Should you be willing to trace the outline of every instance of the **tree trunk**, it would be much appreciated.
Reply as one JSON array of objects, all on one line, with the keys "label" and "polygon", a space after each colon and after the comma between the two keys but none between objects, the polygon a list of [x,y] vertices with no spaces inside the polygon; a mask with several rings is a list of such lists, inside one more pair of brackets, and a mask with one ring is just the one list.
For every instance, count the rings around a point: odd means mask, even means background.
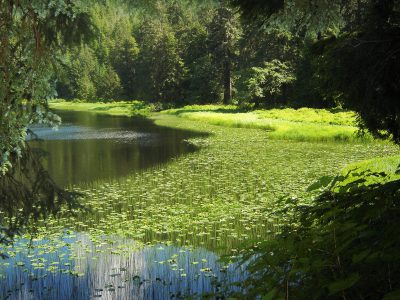
[{"label": "tree trunk", "polygon": [[224,63],[224,75],[223,73],[224,81],[224,98],[223,102],[224,104],[228,104],[231,103],[232,95],[232,86],[231,71],[231,67],[230,62],[226,60]]}]

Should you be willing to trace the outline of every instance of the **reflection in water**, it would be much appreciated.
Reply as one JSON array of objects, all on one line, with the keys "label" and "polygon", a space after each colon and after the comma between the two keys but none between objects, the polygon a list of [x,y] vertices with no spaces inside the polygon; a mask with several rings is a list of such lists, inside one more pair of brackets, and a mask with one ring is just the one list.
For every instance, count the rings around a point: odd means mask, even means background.
[{"label": "reflection in water", "polygon": [[[7,244],[11,243],[15,235],[20,233],[20,231],[29,227],[31,223],[41,219],[45,219],[50,215],[55,215],[64,207],[71,209],[76,209],[81,208],[79,193],[66,191],[58,187],[41,163],[41,151],[38,149],[32,150],[27,144],[19,157],[11,157],[12,169],[4,174],[0,174],[0,244]],[[0,251],[0,258],[4,257],[3,252]]]},{"label": "reflection in water", "polygon": [[[193,249],[162,245],[137,249],[133,241],[114,237],[112,246],[106,243],[102,246],[93,244],[87,235],[79,233],[75,236],[64,237],[60,242],[48,241],[41,241],[42,245],[47,244],[44,248],[36,247],[31,252],[26,247],[27,241],[22,240],[14,247],[18,250],[15,257],[1,264],[0,272],[7,275],[0,287],[0,296],[8,296],[12,299],[88,299],[92,298],[111,299],[162,299],[179,298],[189,295],[199,295],[203,293],[210,293],[223,292],[221,282],[236,282],[245,278],[244,266],[231,265],[227,268],[218,261],[218,257],[213,253],[201,248]],[[54,248],[48,247],[49,243]]]},{"label": "reflection in water", "polygon": [[165,162],[173,157],[195,150],[194,147],[183,141],[188,138],[200,134],[187,131],[156,126],[150,120],[141,118],[132,118],[77,112],[56,112],[63,118],[63,125],[56,131],[46,127],[34,126],[30,129],[42,140],[30,142],[34,147],[38,147],[48,152],[48,157],[44,163],[50,174],[59,185],[66,186],[73,184],[86,183],[101,179],[114,179],[142,169],[150,167]]},{"label": "reflection in water", "polygon": [[[66,224],[58,224],[59,221],[46,224],[51,229],[53,225],[61,238],[52,236],[46,231],[45,238],[31,241],[20,238],[14,246],[0,246],[0,253],[7,253],[10,258],[0,262],[0,298],[19,299],[166,299],[178,299],[189,295],[201,297],[202,293],[224,293],[223,283],[230,283],[243,280],[246,276],[244,268],[233,265],[226,267],[218,260],[218,255],[203,248],[192,249],[185,247],[159,245],[152,247],[140,248],[133,240],[123,239],[117,236],[91,235],[84,233],[63,233]],[[37,126],[31,128],[42,140],[29,142],[49,153],[44,165],[57,183],[63,186],[94,182],[101,179],[112,180],[136,171],[163,163],[174,157],[196,149],[183,141],[200,134],[181,130],[158,127],[148,120],[106,116],[87,113],[59,112],[65,124],[57,131]],[[96,224],[81,230],[96,231]],[[121,217],[117,209],[112,212],[117,218]],[[97,217],[91,214],[90,218],[95,224]],[[115,203],[115,198],[110,197],[110,202]],[[127,194],[122,203],[129,200]]]}]

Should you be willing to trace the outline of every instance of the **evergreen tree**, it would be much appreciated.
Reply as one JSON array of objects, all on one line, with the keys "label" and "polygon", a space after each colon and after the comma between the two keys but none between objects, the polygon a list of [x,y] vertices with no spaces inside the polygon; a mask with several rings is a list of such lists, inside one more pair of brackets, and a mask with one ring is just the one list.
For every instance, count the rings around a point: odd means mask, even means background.
[{"label": "evergreen tree", "polygon": [[240,36],[240,25],[238,17],[234,12],[232,8],[228,7],[226,3],[222,2],[209,26],[209,38],[208,45],[215,64],[219,67],[222,75],[222,79],[224,90],[224,95],[223,99],[225,104],[231,103],[232,97],[232,92],[233,88],[232,77],[232,71],[234,67],[238,53],[238,43]]}]

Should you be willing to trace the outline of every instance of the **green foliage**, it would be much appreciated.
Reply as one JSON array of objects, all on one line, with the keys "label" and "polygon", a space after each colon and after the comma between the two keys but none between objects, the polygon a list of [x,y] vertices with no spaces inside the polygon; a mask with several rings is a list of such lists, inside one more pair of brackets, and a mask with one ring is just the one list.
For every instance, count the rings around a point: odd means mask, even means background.
[{"label": "green foliage", "polygon": [[82,40],[83,36],[88,36],[91,26],[88,15],[76,1],[54,1],[41,0],[33,3],[24,1],[0,1],[0,17],[1,21],[0,32],[0,111],[1,118],[0,123],[0,176],[5,174],[23,153],[28,125],[35,122],[46,123],[53,125],[59,124],[59,118],[47,110],[47,100],[55,95],[55,86],[53,78],[54,68],[62,50]]},{"label": "green foliage", "polygon": [[[305,32],[293,26],[275,26],[276,22],[271,19],[265,27],[255,19],[254,23],[240,23],[238,13],[224,2],[206,1],[199,3],[188,1],[156,1],[145,3],[140,1],[134,6],[112,1],[93,5],[89,11],[98,29],[98,37],[95,42],[66,56],[66,74],[59,84],[59,96],[63,98],[83,98],[87,95],[89,101],[119,99],[142,99],[148,102],[172,103],[179,106],[190,103],[216,103],[224,99],[225,103],[230,102],[233,97],[245,106],[250,103],[276,105],[284,103],[299,107],[305,104],[320,107],[328,107],[340,102],[337,95],[331,95],[323,90],[323,80],[328,75],[318,76],[320,60],[314,58],[307,45],[314,43],[315,35],[304,38]],[[295,14],[294,22],[298,22],[302,15],[297,15],[287,7],[287,14]],[[298,0],[294,9],[304,10],[304,6]],[[330,32],[338,32],[331,27]],[[105,88],[105,81],[109,82]]]},{"label": "green foliage", "polygon": [[[139,53],[139,47],[134,37],[130,36],[125,39],[127,40],[117,44],[112,51],[111,55],[112,59],[112,64],[118,76],[118,81],[120,81],[122,89],[123,89],[122,93],[125,97],[129,97],[133,95],[135,91],[135,63]],[[115,95],[109,95],[109,99],[115,98]]]},{"label": "green foliage", "polygon": [[60,118],[48,110],[48,99],[55,96],[55,83],[53,77],[56,72],[56,66],[65,49],[81,42],[83,38],[89,38],[91,34],[91,23],[87,14],[78,1],[52,1],[48,0],[28,1],[1,1],[0,6],[0,131],[0,243],[8,243],[19,230],[26,227],[28,221],[44,218],[49,214],[55,214],[63,204],[72,205],[76,200],[74,195],[58,188],[48,175],[40,163],[39,159],[40,155],[32,153],[26,143],[28,132],[28,126],[34,123],[43,123],[54,127],[60,122]]},{"label": "green foliage", "polygon": [[137,56],[139,50],[136,41],[132,35],[132,24],[128,14],[122,11],[122,7],[118,8],[116,6],[103,4],[94,4],[90,11],[92,19],[98,30],[98,39],[89,44],[70,51],[65,55],[62,69],[64,73],[59,84],[64,89],[59,89],[59,96],[65,98],[74,98],[85,99],[89,101],[109,101],[113,99],[119,99],[129,94],[133,84],[134,71],[132,65]]},{"label": "green foliage", "polygon": [[[118,75],[111,66],[104,66],[106,67],[100,68],[95,76],[95,82],[97,83],[97,87],[96,91],[97,99],[108,101],[114,97],[118,97],[119,98],[122,92],[122,88],[120,83],[120,79]],[[82,99],[86,99],[83,96]]]},{"label": "green foliage", "polygon": [[388,157],[379,157],[369,160],[363,161],[359,163],[352,164],[341,171],[340,176],[340,180],[337,180],[334,187],[335,191],[346,187],[350,187],[354,185],[354,183],[368,185],[380,183],[381,184],[386,183],[392,181],[400,180],[399,167],[400,156],[390,156]]},{"label": "green foliage", "polygon": [[338,90],[327,92],[326,87],[330,86],[329,82],[324,80],[331,75],[328,73],[323,73],[321,69],[322,61],[322,57],[316,56],[313,50],[314,43],[314,39],[308,39],[304,42],[304,46],[301,52],[301,57],[299,60],[295,71],[297,80],[294,82],[293,91],[293,101],[289,104],[295,107],[307,106],[318,107],[333,107],[342,105],[341,94]]},{"label": "green foliage", "polygon": [[[315,5],[303,0],[270,2],[256,1],[245,3],[247,1],[233,0],[235,4],[241,6],[245,13],[254,13],[271,27],[281,27],[294,31],[304,30],[303,35],[307,35],[314,44],[311,55],[304,51],[304,58],[298,71],[301,82],[297,85],[298,93],[303,99],[303,103],[310,100],[305,99],[307,86],[311,87],[312,95],[322,99],[329,103],[340,103],[344,106],[359,112],[359,124],[361,128],[371,131],[375,136],[383,138],[391,137],[396,143],[400,143],[400,134],[398,98],[400,94],[398,70],[400,61],[398,55],[400,31],[399,22],[399,0],[380,1],[374,0],[350,1],[315,1]],[[263,7],[258,13],[253,9]],[[267,15],[262,15],[263,10]]]},{"label": "green foliage", "polygon": [[216,65],[221,76],[221,82],[224,89],[224,104],[230,103],[232,99],[232,71],[236,62],[236,57],[239,52],[238,43],[241,33],[241,29],[238,16],[233,10],[222,2],[215,14],[213,19],[208,26],[209,35],[208,40],[208,45],[210,53],[211,54],[215,65]]},{"label": "green foliage", "polygon": [[170,102],[181,99],[179,87],[185,71],[182,59],[179,55],[178,42],[170,25],[162,23],[158,21],[148,21],[141,26],[137,38],[141,50],[138,57],[138,71],[139,75],[137,78],[138,86],[140,86],[139,98],[154,102],[159,101]]},{"label": "green foliage", "polygon": [[216,69],[212,59],[210,55],[206,55],[196,59],[192,63],[188,68],[188,75],[187,82],[188,88],[184,91],[185,97],[189,103],[196,103],[200,104],[207,103],[216,103],[220,101],[223,90],[219,78],[218,70]]},{"label": "green foliage", "polygon": [[337,30],[341,28],[345,25],[344,17],[348,14],[352,14],[355,10],[360,9],[357,5],[365,4],[363,0],[358,2],[354,1],[343,2],[340,0],[327,1],[323,0],[317,0],[311,3],[309,0],[294,0],[290,1],[284,0],[274,0],[270,1],[256,0],[249,1],[245,0],[229,0],[232,4],[240,8],[245,19],[250,22],[259,22],[262,24],[268,23],[274,27],[278,27],[296,32],[303,33],[313,36],[317,35],[328,30]]},{"label": "green foliage", "polygon": [[[249,255],[254,257],[250,264],[251,278],[243,285],[249,288],[247,296],[253,297],[274,292],[271,299],[276,299],[288,294],[295,299],[341,299],[394,297],[400,287],[400,260],[399,247],[400,241],[397,233],[399,208],[399,194],[398,187],[400,182],[396,173],[398,166],[398,157],[386,158],[374,162],[373,160],[350,166],[324,188],[319,185],[314,186],[323,190],[315,199],[284,199],[269,209],[271,217],[281,219],[281,225],[276,235],[270,241],[257,245]],[[377,167],[382,165],[387,166],[378,171]]]},{"label": "green foliage", "polygon": [[91,79],[87,74],[82,74],[84,75],[80,77],[75,90],[76,94],[76,96],[82,99],[93,100],[96,98],[96,88],[93,83]]},{"label": "green foliage", "polygon": [[[0,177],[0,193],[1,197],[0,206],[0,245],[8,244],[12,244],[14,236],[20,234],[28,229],[34,229],[34,225],[44,220],[50,216],[54,216],[63,209],[70,212],[74,209],[77,211],[83,209],[79,202],[80,196],[78,193],[65,191],[57,186],[43,166],[41,161],[42,153],[26,145],[21,157],[13,164],[12,169]],[[8,256],[3,252],[4,248],[0,247],[0,259]],[[33,233],[34,230],[29,231]]]},{"label": "green foliage", "polygon": [[[327,38],[315,46],[314,53],[320,56],[320,66],[319,73],[322,79],[322,86],[326,94],[335,95],[341,93],[341,98],[343,105],[359,112],[360,118],[360,127],[370,131],[376,136],[384,138],[391,137],[397,144],[400,140],[398,117],[400,109],[397,102],[400,92],[398,87],[400,80],[397,71],[399,67],[397,54],[399,47],[400,28],[397,23],[388,22],[377,29],[371,30],[372,24],[365,28],[361,28],[359,32],[345,34],[337,38]],[[348,46],[350,43],[356,43],[357,47]],[[374,43],[364,42],[375,40],[379,42]]]},{"label": "green foliage", "polygon": [[283,93],[284,88],[295,80],[293,71],[289,65],[278,60],[275,59],[270,62],[264,62],[264,67],[252,67],[247,78],[245,80],[246,89],[242,97],[250,99],[258,104],[265,101],[277,101]]}]

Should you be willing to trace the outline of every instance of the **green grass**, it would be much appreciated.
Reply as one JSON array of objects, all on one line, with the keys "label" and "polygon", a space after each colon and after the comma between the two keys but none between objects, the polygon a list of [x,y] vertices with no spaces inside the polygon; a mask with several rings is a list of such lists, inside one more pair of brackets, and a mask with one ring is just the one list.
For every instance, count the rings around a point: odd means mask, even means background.
[{"label": "green grass", "polygon": [[356,116],[354,112],[348,111],[304,108],[298,109],[288,109],[257,110],[248,112],[244,112],[235,106],[229,106],[209,105],[201,106],[195,105],[186,107],[179,109],[173,109],[165,111],[162,113],[175,115],[187,119],[206,122],[210,124],[231,127],[263,129],[269,131],[268,137],[275,139],[286,139],[302,141],[373,141],[372,137],[369,134],[362,137],[357,136],[358,128],[355,126],[356,122]]},{"label": "green grass", "polygon": [[49,103],[50,108],[59,110],[83,111],[100,113],[112,115],[127,116],[147,116],[151,111],[150,106],[141,101],[131,101],[109,102],[105,103],[101,102],[87,103],[89,102],[68,101],[60,100],[54,100]]},{"label": "green grass", "polygon": [[[302,108],[298,109],[288,108],[283,109],[254,110],[245,114],[246,115],[251,115],[258,120],[267,119],[276,119],[297,122],[316,123],[333,125],[356,126],[356,115],[354,112],[341,109],[324,109]],[[180,115],[190,113],[208,112],[215,113],[224,113],[228,114],[243,113],[245,112],[237,106],[233,105],[189,105],[182,108],[166,110],[165,113]]]}]

